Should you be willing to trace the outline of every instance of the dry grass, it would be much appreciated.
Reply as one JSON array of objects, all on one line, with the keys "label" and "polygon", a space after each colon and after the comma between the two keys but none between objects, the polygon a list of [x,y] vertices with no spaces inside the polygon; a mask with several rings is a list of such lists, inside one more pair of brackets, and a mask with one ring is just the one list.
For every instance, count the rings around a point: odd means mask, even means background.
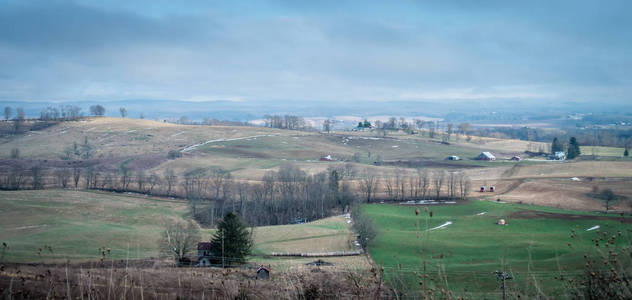
[{"label": "dry grass", "polygon": [[0,274],[0,292],[3,298],[40,299],[46,298],[141,299],[147,298],[158,299],[235,299],[239,297],[250,299],[302,299],[306,298],[335,299],[360,299],[372,297],[379,293],[379,298],[388,298],[388,289],[384,287],[379,288],[374,274],[368,271],[358,272],[341,271],[326,267],[279,271],[272,269],[270,280],[256,280],[254,268],[229,269],[203,268],[174,268],[151,264],[133,268],[133,261],[128,268],[125,261],[113,263],[111,267],[107,260],[104,265],[41,265],[37,266],[15,265],[4,267]]}]

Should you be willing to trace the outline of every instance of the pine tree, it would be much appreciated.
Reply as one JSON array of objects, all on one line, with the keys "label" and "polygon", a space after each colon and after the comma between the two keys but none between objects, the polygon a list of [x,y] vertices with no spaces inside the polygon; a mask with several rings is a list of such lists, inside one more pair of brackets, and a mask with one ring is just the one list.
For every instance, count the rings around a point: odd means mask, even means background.
[{"label": "pine tree", "polygon": [[563,151],[563,146],[561,142],[559,141],[557,137],[555,139],[554,137],[551,148],[551,153],[553,153]]},{"label": "pine tree", "polygon": [[575,137],[571,137],[569,141],[568,151],[567,158],[569,159],[573,159],[577,157],[581,154],[579,145]]},{"label": "pine tree", "polygon": [[250,255],[253,245],[251,231],[248,231],[245,225],[238,216],[232,213],[228,213],[217,225],[217,230],[211,241],[211,252],[214,256],[213,263],[221,264],[225,266],[236,264],[244,263],[247,256]]},{"label": "pine tree", "polygon": [[623,156],[624,154],[624,157],[628,157],[629,156],[629,152],[627,148],[624,150]]}]

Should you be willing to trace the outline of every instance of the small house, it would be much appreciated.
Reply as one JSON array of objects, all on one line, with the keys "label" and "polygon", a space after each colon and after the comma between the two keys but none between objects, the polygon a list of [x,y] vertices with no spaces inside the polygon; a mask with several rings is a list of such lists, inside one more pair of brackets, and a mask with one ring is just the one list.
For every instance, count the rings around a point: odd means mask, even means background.
[{"label": "small house", "polygon": [[551,160],[565,160],[566,158],[566,153],[562,151],[556,151],[556,152],[550,155],[549,158]]},{"label": "small house", "polygon": [[488,152],[483,152],[475,159],[479,160],[483,160],[492,161],[496,160],[496,158],[492,153]]},{"label": "small house", "polygon": [[510,159],[513,161],[521,161],[521,157],[519,156],[514,156]]},{"label": "small house", "polygon": [[198,261],[197,266],[211,266],[211,243],[209,242],[200,242],[197,247],[198,251]]},{"label": "small house", "polygon": [[322,157],[321,156],[320,161],[331,161],[333,160],[331,156],[332,155],[328,155],[324,157]]},{"label": "small house", "polygon": [[262,266],[259,267],[256,272],[257,274],[256,279],[269,279],[270,275],[270,269],[262,265]]},{"label": "small house", "polygon": [[453,155],[448,157],[447,156],[446,160],[456,161],[460,160],[460,157],[458,156]]}]

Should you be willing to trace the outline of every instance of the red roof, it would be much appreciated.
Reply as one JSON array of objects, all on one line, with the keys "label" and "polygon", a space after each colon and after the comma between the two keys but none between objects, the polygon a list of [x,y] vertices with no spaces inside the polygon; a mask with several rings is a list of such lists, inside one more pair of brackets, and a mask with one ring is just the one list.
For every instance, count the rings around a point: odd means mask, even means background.
[{"label": "red roof", "polygon": [[258,273],[262,270],[264,270],[268,272],[269,273],[270,273],[270,269],[266,267],[262,266],[261,266],[257,269],[257,273]]},{"label": "red roof", "polygon": [[209,242],[201,242],[199,243],[198,244],[197,249],[200,250],[211,250],[211,243]]}]

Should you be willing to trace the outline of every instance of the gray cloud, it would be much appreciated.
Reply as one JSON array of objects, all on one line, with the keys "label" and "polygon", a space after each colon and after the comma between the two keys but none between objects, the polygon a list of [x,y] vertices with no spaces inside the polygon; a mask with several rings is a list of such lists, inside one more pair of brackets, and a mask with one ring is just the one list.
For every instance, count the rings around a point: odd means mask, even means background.
[{"label": "gray cloud", "polygon": [[186,7],[175,6],[171,1],[147,2],[148,7],[123,1],[109,7],[92,1],[80,2],[55,1],[26,3],[19,1],[0,7],[0,100],[88,100],[137,98],[203,100],[227,99],[256,101],[261,99],[330,100],[426,100],[504,98],[629,101],[632,60],[625,54],[632,50],[631,21],[626,16],[627,2],[609,2],[605,5],[579,2],[509,4],[505,1],[488,1],[455,5],[442,2],[400,2],[387,4],[354,1],[314,3],[287,1],[256,2],[252,5],[196,2]]}]

